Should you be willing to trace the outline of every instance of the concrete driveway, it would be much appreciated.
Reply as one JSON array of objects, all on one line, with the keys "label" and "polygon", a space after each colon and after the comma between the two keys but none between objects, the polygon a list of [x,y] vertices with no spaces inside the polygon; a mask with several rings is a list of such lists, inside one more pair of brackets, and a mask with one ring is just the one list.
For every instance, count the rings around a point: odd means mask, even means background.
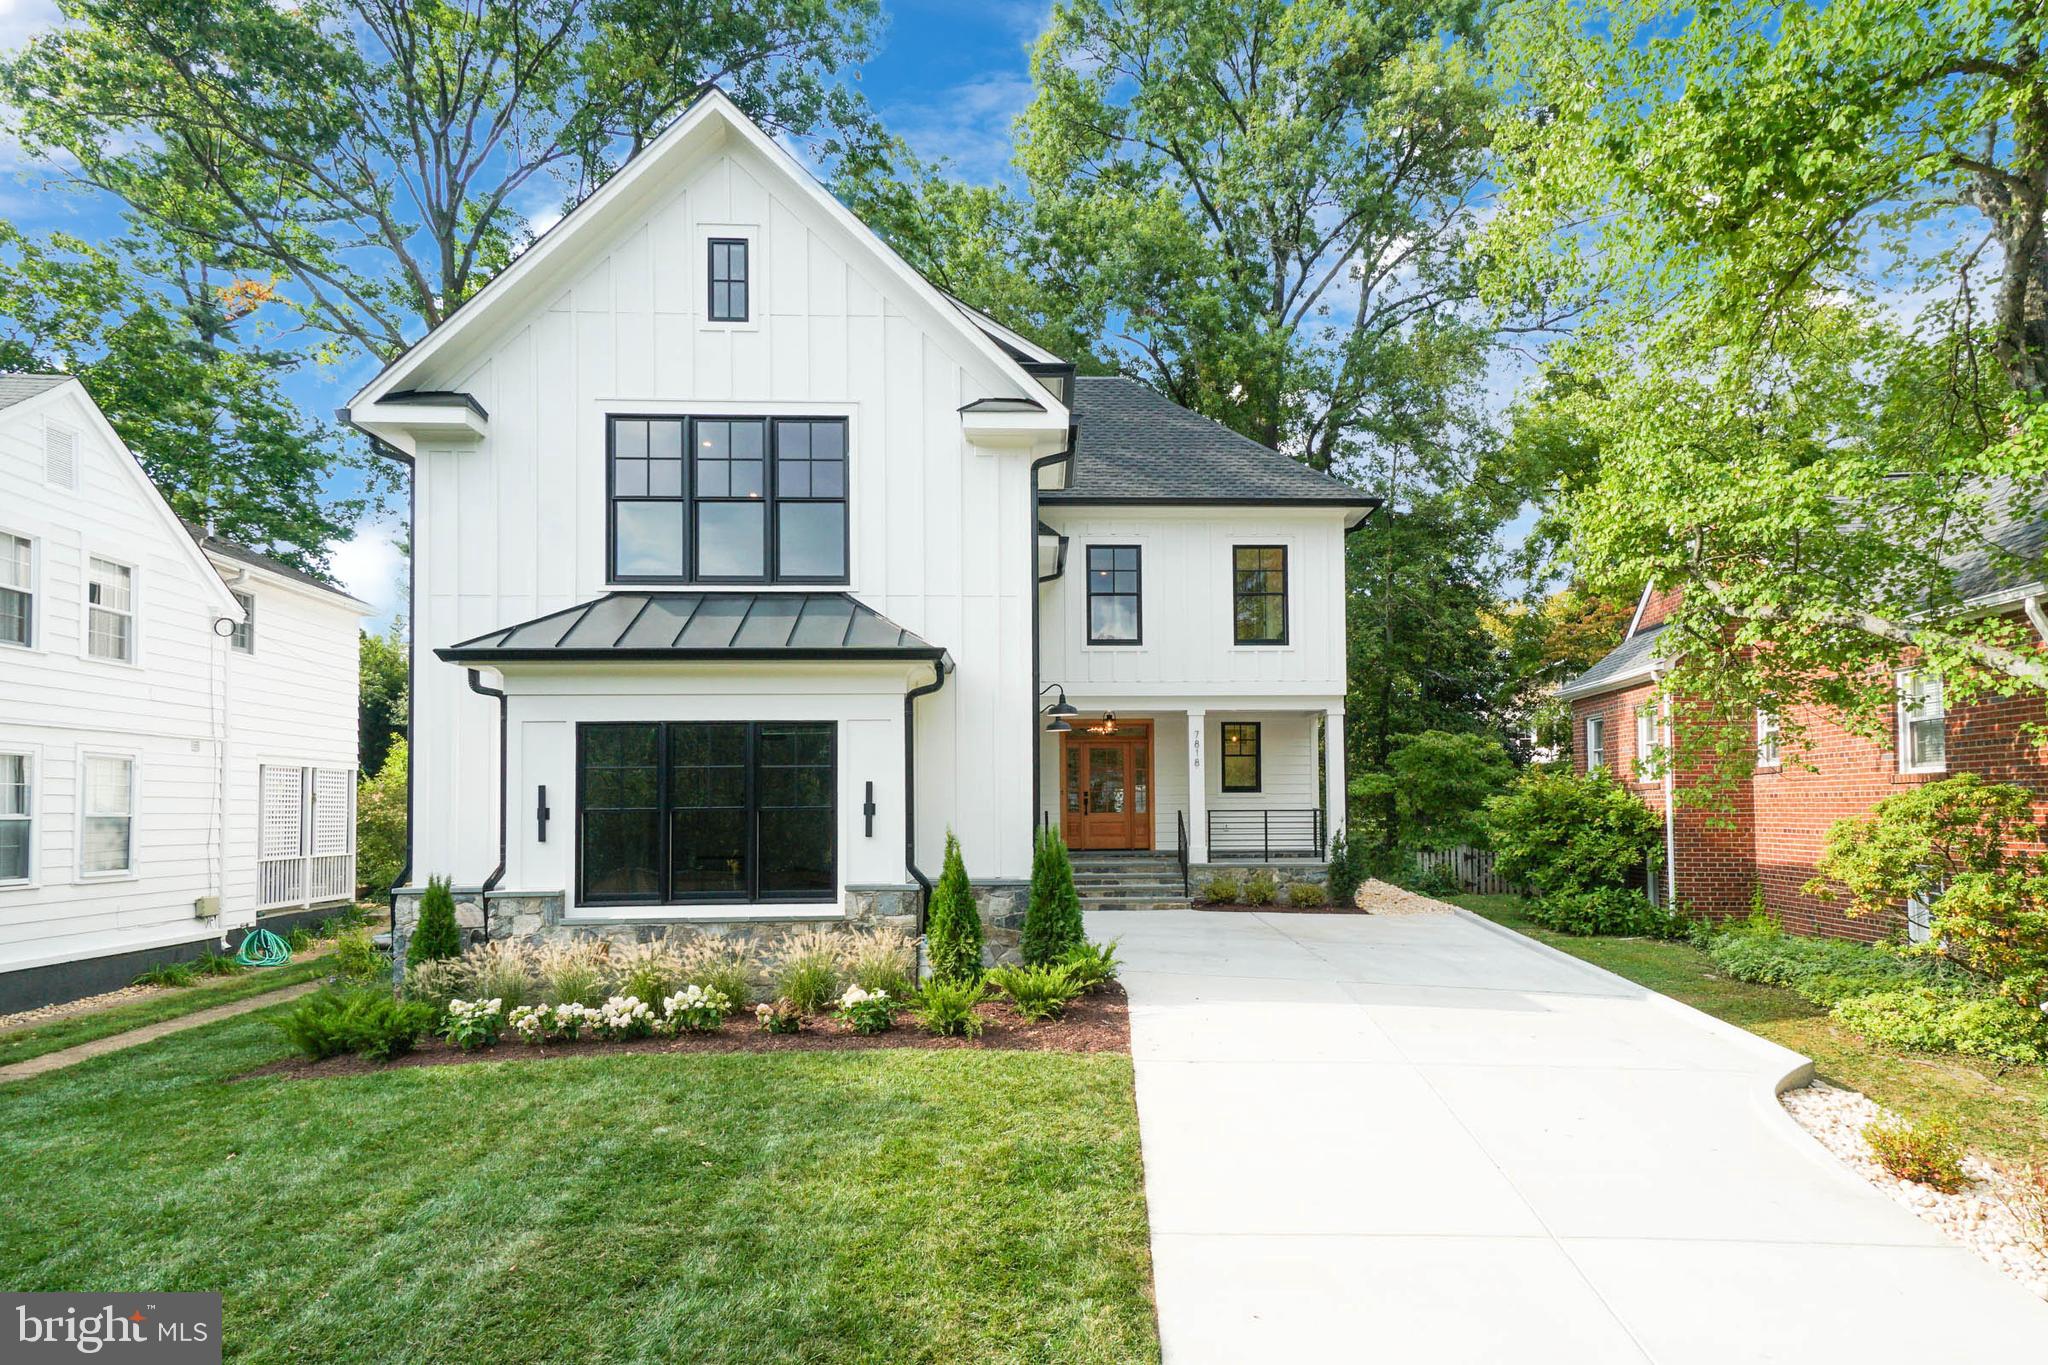
[{"label": "concrete driveway", "polygon": [[1774,1100],[1779,1082],[1808,1072],[1797,1055],[1472,916],[1376,917],[1168,912],[1091,915],[1090,937],[1120,939],[1128,990],[1159,1310],[1167,1362],[1605,1362],[1853,1362],[1857,1365],[2048,1358],[2048,1308],[1840,1167]]}]

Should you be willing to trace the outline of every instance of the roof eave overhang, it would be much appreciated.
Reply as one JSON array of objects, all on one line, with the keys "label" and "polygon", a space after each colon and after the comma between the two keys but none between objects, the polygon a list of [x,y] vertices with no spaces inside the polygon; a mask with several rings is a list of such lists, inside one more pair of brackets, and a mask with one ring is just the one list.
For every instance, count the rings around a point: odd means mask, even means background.
[{"label": "roof eave overhang", "polygon": [[1653,660],[1623,672],[1604,677],[1588,685],[1580,686],[1574,681],[1559,686],[1556,695],[1561,699],[1570,700],[1597,695],[1654,680],[1659,664]]},{"label": "roof eave overhang", "polygon": [[992,409],[964,411],[960,414],[963,432],[971,445],[993,450],[1026,452],[1035,456],[1058,453],[1066,448],[1070,419],[1066,409],[1055,407],[1050,410],[1027,410],[1011,411]]},{"label": "roof eave overhang", "polygon": [[439,404],[405,403],[372,403],[345,408],[340,416],[347,423],[415,459],[424,445],[474,443],[488,434],[488,419],[474,404],[453,401]]},{"label": "roof eave overhang", "polygon": [[1070,506],[1231,506],[1292,507],[1307,510],[1350,510],[1362,517],[1381,505],[1382,499],[1361,495],[1357,497],[1224,496],[1109,495],[1049,490],[1042,495],[1043,503]]},{"label": "roof eave overhang", "polygon": [[436,656],[447,662],[469,665],[588,663],[666,663],[789,662],[876,663],[935,662],[945,657],[944,648],[817,648],[785,647],[686,649],[663,648],[641,649],[469,649],[446,647],[434,650]]}]

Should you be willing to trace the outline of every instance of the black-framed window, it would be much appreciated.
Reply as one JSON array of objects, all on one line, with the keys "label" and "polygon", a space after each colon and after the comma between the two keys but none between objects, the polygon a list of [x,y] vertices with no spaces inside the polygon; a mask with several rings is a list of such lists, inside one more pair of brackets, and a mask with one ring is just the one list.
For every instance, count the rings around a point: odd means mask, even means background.
[{"label": "black-framed window", "polygon": [[1233,551],[1233,595],[1234,639],[1237,644],[1287,644],[1287,547],[1276,545],[1234,546]]},{"label": "black-framed window", "polygon": [[830,722],[605,722],[578,725],[578,902],[585,905],[830,901],[836,893],[836,728]]},{"label": "black-framed window", "polygon": [[1261,722],[1223,722],[1221,726],[1221,749],[1222,755],[1221,790],[1228,792],[1257,792],[1262,789]]},{"label": "black-framed window", "polygon": [[610,574],[614,582],[842,583],[848,578],[848,427],[844,418],[680,417],[618,417],[610,419],[608,434]]},{"label": "black-framed window", "polygon": [[708,280],[707,315],[710,321],[745,322],[749,317],[749,242],[743,238],[711,238],[708,244]]},{"label": "black-framed window", "polygon": [[1138,644],[1142,641],[1141,547],[1130,545],[1089,545],[1087,552],[1087,584],[1088,642],[1092,644]]}]

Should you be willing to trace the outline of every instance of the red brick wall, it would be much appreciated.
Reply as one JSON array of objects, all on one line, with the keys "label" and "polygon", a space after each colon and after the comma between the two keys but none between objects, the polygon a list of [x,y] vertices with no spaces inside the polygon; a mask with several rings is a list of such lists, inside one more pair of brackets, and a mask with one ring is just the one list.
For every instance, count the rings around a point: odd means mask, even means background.
[{"label": "red brick wall", "polygon": [[[2043,700],[2036,696],[1952,707],[1946,722],[1947,772],[1902,775],[1891,743],[1894,722],[1887,718],[1880,741],[1852,734],[1826,713],[1808,710],[1793,718],[1806,726],[1804,750],[1785,745],[1785,763],[1778,769],[1760,769],[1737,789],[1728,808],[1715,814],[1679,800],[1676,832],[1678,896],[1693,910],[1719,916],[1748,914],[1755,889],[1761,888],[1766,908],[1795,931],[1872,940],[1896,931],[1899,917],[1847,917],[1840,901],[1827,901],[1805,893],[1828,830],[1837,820],[1863,815],[1882,797],[1910,785],[1964,772],[2028,787],[2035,795],[2037,816],[2048,820],[2048,756],[2023,744],[2021,728],[2048,719]],[[1576,764],[1584,771],[1584,720],[1594,714],[1607,717],[1609,761],[1617,775],[1632,778],[1635,710],[1649,694],[1648,684],[1574,701]],[[1664,809],[1660,785],[1631,782],[1653,809]],[[1679,774],[1675,785],[1687,786],[1688,774]]]}]

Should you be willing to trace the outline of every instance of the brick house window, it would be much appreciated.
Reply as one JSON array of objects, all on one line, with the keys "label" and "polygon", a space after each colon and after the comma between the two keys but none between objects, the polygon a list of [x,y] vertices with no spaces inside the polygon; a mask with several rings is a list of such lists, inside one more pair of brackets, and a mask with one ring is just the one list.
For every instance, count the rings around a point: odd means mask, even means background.
[{"label": "brick house window", "polygon": [[1945,699],[1942,681],[1938,676],[1915,672],[1902,672],[1898,677],[1897,730],[1900,771],[1905,773],[1940,772],[1946,769],[1945,732]]},{"label": "brick house window", "polygon": [[1589,716],[1585,722],[1585,752],[1587,773],[1605,767],[1607,762],[1605,739],[1605,721],[1603,717]]},{"label": "brick house window", "polygon": [[1635,746],[1634,767],[1637,780],[1650,781],[1661,776],[1662,748],[1658,731],[1658,718],[1654,703],[1647,703],[1637,709],[1635,717]]},{"label": "brick house window", "polygon": [[1781,762],[1780,745],[1780,721],[1777,715],[1769,711],[1759,710],[1756,715],[1756,766],[1760,768],[1778,768]]}]

